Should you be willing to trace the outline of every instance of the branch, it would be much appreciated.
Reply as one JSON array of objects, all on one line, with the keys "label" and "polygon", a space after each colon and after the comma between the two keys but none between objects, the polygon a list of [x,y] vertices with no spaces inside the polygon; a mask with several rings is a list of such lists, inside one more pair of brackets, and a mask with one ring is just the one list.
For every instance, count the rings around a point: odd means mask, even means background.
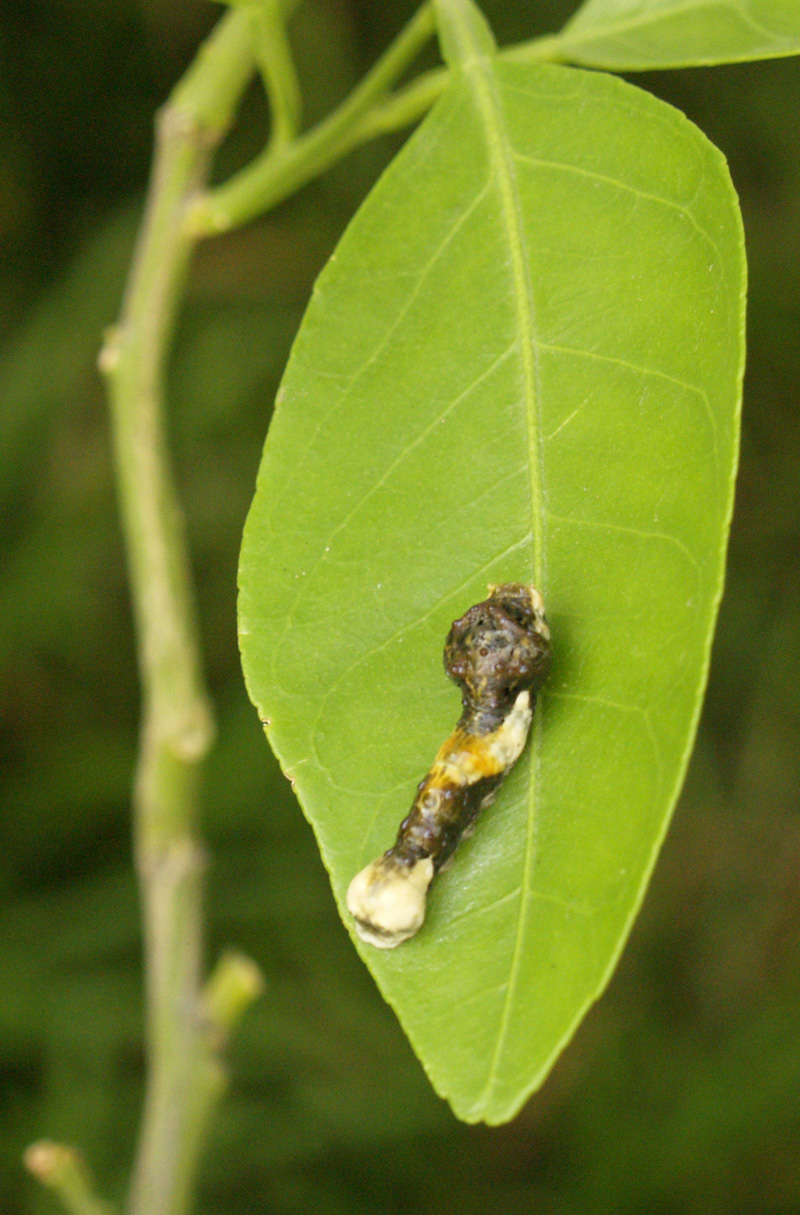
[{"label": "branch", "polygon": [[148,1072],[143,1119],[130,1203],[131,1215],[181,1215],[187,1211],[207,1117],[224,1080],[215,1042],[204,1019],[201,986],[202,895],[203,854],[196,830],[198,767],[213,737],[213,720],[202,673],[196,619],[183,526],[168,459],[163,408],[164,366],[193,244],[184,224],[186,206],[205,182],[211,156],[254,70],[247,14],[235,10],[224,17],[158,117],[155,159],[143,227],[118,325],[109,334],[99,360],[110,398],[114,454],[135,614],[140,672],[143,688],[143,724],[134,798],[136,856],[142,892],[146,959]]}]

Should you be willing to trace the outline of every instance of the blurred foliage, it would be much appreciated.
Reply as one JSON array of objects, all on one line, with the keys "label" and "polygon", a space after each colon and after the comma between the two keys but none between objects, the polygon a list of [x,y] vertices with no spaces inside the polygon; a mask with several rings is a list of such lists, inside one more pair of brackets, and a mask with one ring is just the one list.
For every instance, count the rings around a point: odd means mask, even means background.
[{"label": "blurred foliage", "polygon": [[[513,1124],[499,1130],[458,1125],[435,1095],[341,928],[309,829],[270,756],[242,685],[234,633],[237,548],[275,388],[311,284],[349,216],[392,151],[390,142],[363,150],[265,221],[206,246],[198,259],[172,369],[172,425],[197,574],[210,677],[220,714],[220,742],[208,767],[206,832],[209,846],[210,958],[226,943],[248,950],[264,969],[269,985],[231,1050],[232,1089],[214,1126],[199,1209],[216,1212],[463,1213],[787,1215],[800,1209],[800,745],[800,344],[800,63],[791,60],[636,78],[683,110],[726,152],[741,196],[751,263],[750,347],[742,465],[728,580],[701,734],[686,788],[649,895],[616,977],[543,1088]],[[122,1193],[134,1141],[142,1083],[140,946],[127,807],[139,712],[135,661],[101,390],[92,366],[100,332],[116,313],[148,164],[152,114],[217,13],[199,0],[6,0],[0,32],[0,401],[0,726],[3,809],[0,828],[0,1210],[9,1215],[55,1209],[20,1169],[22,1148],[43,1134],[81,1146],[111,1197]],[[305,0],[294,31],[310,118],[322,112],[356,80],[412,10],[408,0]],[[574,3],[486,0],[501,43],[557,27]],[[264,138],[264,106],[254,91],[220,161],[221,173],[242,162]]]}]

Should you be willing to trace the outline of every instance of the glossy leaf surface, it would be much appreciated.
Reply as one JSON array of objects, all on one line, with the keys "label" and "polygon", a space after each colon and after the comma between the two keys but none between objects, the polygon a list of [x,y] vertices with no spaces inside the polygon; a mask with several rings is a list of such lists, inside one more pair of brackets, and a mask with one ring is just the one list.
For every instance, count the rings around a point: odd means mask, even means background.
[{"label": "glossy leaf surface", "polygon": [[558,37],[559,43],[570,60],[580,63],[619,70],[640,70],[745,61],[800,54],[800,6],[796,0],[587,0]]},{"label": "glossy leaf surface", "polygon": [[316,831],[340,907],[351,876],[389,845],[433,754],[460,714],[459,694],[442,673],[441,652],[450,621],[486,594],[487,583],[533,580],[543,591],[554,636],[555,668],[538,707],[529,747],[474,833],[432,888],[426,924],[415,939],[388,953],[356,943],[436,1086],[463,1119],[499,1122],[511,1117],[539,1083],[612,970],[640,901],[683,776],[701,701],[723,571],[735,465],[742,354],[744,265],[738,208],[722,157],[684,117],[650,96],[612,77],[479,56],[460,74],[362,206],[317,284],[279,393],[241,554],[240,629],[247,682],[275,749]]}]

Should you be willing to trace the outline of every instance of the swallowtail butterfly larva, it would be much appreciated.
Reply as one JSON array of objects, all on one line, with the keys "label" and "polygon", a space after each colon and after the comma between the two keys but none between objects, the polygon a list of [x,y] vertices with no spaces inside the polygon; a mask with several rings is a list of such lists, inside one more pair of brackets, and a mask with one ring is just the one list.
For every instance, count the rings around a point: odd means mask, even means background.
[{"label": "swallowtail butterfly larva", "polygon": [[411,810],[400,825],[394,845],[354,877],[347,891],[347,905],[362,939],[378,948],[391,948],[414,936],[424,921],[428,888],[435,875],[448,863],[462,838],[470,832],[480,811],[493,801],[500,784],[521,754],[528,735],[537,693],[547,677],[551,659],[550,633],[541,596],[535,588],[519,584],[490,587],[489,598],[471,608],[452,624],[444,648],[445,671],[462,689],[463,712],[452,734],[441,746],[429,772],[420,783]]}]

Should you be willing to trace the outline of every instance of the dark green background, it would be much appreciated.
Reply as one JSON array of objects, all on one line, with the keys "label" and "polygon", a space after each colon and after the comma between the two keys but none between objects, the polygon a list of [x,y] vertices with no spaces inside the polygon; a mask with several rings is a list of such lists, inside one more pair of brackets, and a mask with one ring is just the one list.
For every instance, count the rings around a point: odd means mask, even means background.
[{"label": "dark green background", "polygon": [[[460,1126],[433,1093],[339,923],[311,834],[272,760],[242,686],[234,630],[237,549],[274,392],[311,285],[349,215],[392,152],[391,141],[360,151],[268,220],[202,248],[179,335],[172,377],[171,424],[198,580],[209,676],[220,714],[220,742],[209,765],[205,826],[209,847],[210,956],[229,943],[255,956],[267,976],[268,993],[248,1016],[232,1052],[233,1087],[214,1125],[198,1209],[220,1215],[265,1212],[596,1215],[789,1215],[800,1208],[800,388],[800,61],[784,61],[636,77],[638,83],[682,108],[727,154],[742,203],[752,271],[742,462],[729,570],[707,701],[689,777],[650,892],[616,977],[543,1088],[513,1124],[498,1130]],[[0,842],[0,1212],[54,1211],[19,1166],[21,1151],[42,1135],[81,1145],[110,1196],[121,1196],[132,1150],[142,1083],[140,949],[127,808],[138,713],[135,661],[101,390],[93,365],[101,328],[115,317],[148,165],[152,116],[219,10],[197,0],[5,0],[0,35],[0,740],[2,751]],[[356,81],[412,10],[402,0],[306,0],[294,27],[310,118],[318,116]],[[501,43],[557,28],[574,3],[495,0],[484,5]],[[222,174],[241,163],[264,141],[264,108],[255,89],[219,162]]]}]

